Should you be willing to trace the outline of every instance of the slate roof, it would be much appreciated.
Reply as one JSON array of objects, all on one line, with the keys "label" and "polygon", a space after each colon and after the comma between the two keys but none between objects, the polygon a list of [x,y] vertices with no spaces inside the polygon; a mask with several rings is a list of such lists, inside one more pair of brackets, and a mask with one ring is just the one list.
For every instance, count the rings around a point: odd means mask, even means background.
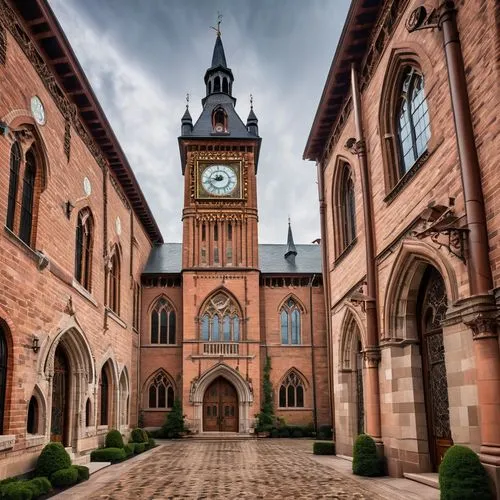
[{"label": "slate roof", "polygon": [[[259,244],[259,264],[260,271],[264,274],[319,274],[322,272],[321,257],[321,245],[303,244],[294,245],[298,254],[293,261],[287,260],[284,255],[288,246],[281,244]],[[182,243],[167,243],[153,248],[146,265],[143,274],[173,274],[182,272]]]},{"label": "slate roof", "polygon": [[225,54],[220,34],[218,34],[216,40],[214,48],[212,60],[211,69],[219,67],[222,67],[227,69],[227,65],[226,61]]}]

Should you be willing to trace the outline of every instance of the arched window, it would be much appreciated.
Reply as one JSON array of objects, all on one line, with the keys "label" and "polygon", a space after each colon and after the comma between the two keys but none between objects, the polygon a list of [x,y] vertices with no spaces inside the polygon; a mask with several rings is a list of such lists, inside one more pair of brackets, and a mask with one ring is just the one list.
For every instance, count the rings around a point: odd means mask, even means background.
[{"label": "arched window", "polygon": [[109,276],[109,308],[117,314],[119,314],[120,310],[120,263],[118,251],[116,246],[110,259]]},{"label": "arched window", "polygon": [[38,401],[35,396],[32,396],[29,402],[28,408],[27,423],[27,433],[32,434],[38,434],[39,409]]},{"label": "arched window", "polygon": [[282,344],[294,344],[296,345],[301,343],[301,312],[297,303],[291,298],[289,298],[282,307],[280,311],[280,319],[281,341]]},{"label": "arched window", "polygon": [[151,344],[176,344],[176,317],[174,309],[166,299],[160,297],[151,313]]},{"label": "arched window", "polygon": [[21,150],[17,141],[11,146],[10,157],[10,174],[8,198],[7,216],[6,225],[10,230],[14,230],[15,215],[16,207],[16,202],[19,180],[19,174],[21,159]]},{"label": "arched window", "polygon": [[227,119],[227,115],[224,109],[219,107],[213,111],[212,118],[212,124],[214,132],[218,133],[222,133],[227,132],[228,128]]},{"label": "arched window", "polygon": [[89,209],[85,208],[80,211],[78,215],[76,231],[75,265],[75,278],[84,288],[90,291],[91,287],[92,252],[93,242],[93,222],[91,213]]},{"label": "arched window", "polygon": [[286,408],[304,407],[304,384],[300,376],[292,369],[280,385],[279,394],[279,407]]},{"label": "arched window", "polygon": [[86,427],[89,427],[91,424],[92,420],[91,403],[90,398],[87,398],[85,409],[85,423]]},{"label": "arched window", "polygon": [[6,333],[5,327],[2,325],[2,321],[0,319],[0,434],[3,434],[5,432],[4,425],[4,417],[6,406],[6,393],[7,381],[8,353]]},{"label": "arched window", "polygon": [[427,150],[427,146],[430,136],[430,126],[428,109],[424,91],[424,80],[422,75],[412,66],[406,66],[403,71],[399,95],[399,104],[396,111],[397,130],[399,151],[400,156],[399,171],[401,178],[410,169],[421,155]]},{"label": "arched window", "polygon": [[33,213],[35,193],[35,184],[37,173],[37,167],[34,153],[31,149],[26,153],[25,162],[26,162],[24,174],[21,211],[20,230],[19,235],[20,239],[30,246],[32,242]]},{"label": "arched window", "polygon": [[200,321],[200,340],[209,341],[239,342],[241,338],[240,327],[240,309],[233,299],[223,292],[218,292],[206,302],[203,308]]},{"label": "arched window", "polygon": [[108,425],[109,409],[109,398],[110,394],[109,387],[109,381],[106,366],[104,366],[101,372],[100,383],[100,416],[99,425]]},{"label": "arched window", "polygon": [[214,92],[220,92],[221,88],[221,84],[220,77],[218,76],[216,76],[214,82]]},{"label": "arched window", "polygon": [[342,250],[345,250],[354,240],[356,236],[355,211],[355,204],[354,185],[350,164],[344,163],[343,168],[340,189],[340,207],[341,215],[342,245]]},{"label": "arched window", "polygon": [[222,92],[223,92],[227,94],[229,91],[228,81],[227,78],[223,78],[222,83]]},{"label": "arched window", "polygon": [[127,425],[129,420],[128,414],[129,414],[128,410],[129,406],[129,397],[128,378],[126,375],[125,369],[120,376],[120,382],[119,386],[120,392],[120,411],[119,415],[120,425]]},{"label": "arched window", "polygon": [[173,385],[166,373],[161,370],[153,379],[150,384],[148,390],[148,408],[156,408],[169,409],[173,407],[174,399],[174,390]]}]

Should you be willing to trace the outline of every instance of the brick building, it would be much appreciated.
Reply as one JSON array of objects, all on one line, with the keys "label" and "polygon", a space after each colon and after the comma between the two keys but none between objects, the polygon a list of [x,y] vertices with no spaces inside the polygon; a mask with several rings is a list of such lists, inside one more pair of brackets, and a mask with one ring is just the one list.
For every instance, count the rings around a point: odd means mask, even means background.
[{"label": "brick building", "polygon": [[0,233],[0,478],[24,472],[32,468],[43,445],[50,440],[61,441],[76,456],[100,445],[108,428],[118,428],[124,433],[137,424],[141,412],[146,426],[157,427],[162,423],[175,397],[180,399],[193,431],[250,431],[260,407],[263,362],[270,355],[276,412],[290,423],[330,423],[326,362],[327,354],[320,249],[318,245],[294,245],[290,228],[286,245],[258,245],[256,176],[260,144],[257,119],[252,110],[245,126],[234,110],[231,70],[227,67],[220,36],[216,41],[212,66],[205,75],[207,92],[201,117],[194,126],[187,110],[182,120],[180,187],[184,179],[185,199],[183,244],[163,244],[161,234],[125,156],[73,52],[46,0],[0,0],[0,218],[3,227]]},{"label": "brick building", "polygon": [[354,0],[338,45],[303,156],[317,162],[325,259],[325,286],[333,354],[334,423],[338,453],[351,455],[354,436],[365,430],[383,446],[390,474],[436,471],[444,452],[452,443],[468,445],[476,451],[498,486],[500,455],[500,360],[497,327],[499,292],[499,177],[495,173],[499,161],[498,90],[500,44],[498,28],[499,7],[497,2],[427,2],[400,0],[374,1]]}]

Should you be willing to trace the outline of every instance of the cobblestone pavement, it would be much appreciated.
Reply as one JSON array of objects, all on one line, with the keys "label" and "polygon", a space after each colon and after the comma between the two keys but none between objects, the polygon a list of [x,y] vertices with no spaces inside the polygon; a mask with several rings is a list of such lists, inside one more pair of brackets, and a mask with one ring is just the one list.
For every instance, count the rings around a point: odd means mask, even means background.
[{"label": "cobblestone pavement", "polygon": [[273,499],[277,498],[312,499],[382,499],[378,495],[366,489],[356,481],[311,459],[312,441],[248,440],[244,441],[193,441],[171,442],[152,451],[147,458],[130,466],[121,474],[100,485],[100,489],[81,497],[76,490],[71,498],[89,498],[113,500],[138,499]]}]

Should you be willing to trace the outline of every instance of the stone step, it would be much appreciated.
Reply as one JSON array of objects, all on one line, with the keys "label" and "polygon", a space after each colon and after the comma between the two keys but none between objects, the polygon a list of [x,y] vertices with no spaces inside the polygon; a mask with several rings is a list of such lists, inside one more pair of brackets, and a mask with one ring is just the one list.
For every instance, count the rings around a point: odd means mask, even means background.
[{"label": "stone step", "polygon": [[185,436],[183,439],[199,441],[234,441],[254,439],[257,437],[252,434],[247,434],[231,432],[202,432],[204,433],[199,433]]},{"label": "stone step", "polygon": [[405,478],[431,487],[439,490],[439,477],[438,473],[403,473]]},{"label": "stone step", "polygon": [[111,462],[90,462],[86,465],[88,466],[90,475],[91,475],[98,471],[111,465]]}]

